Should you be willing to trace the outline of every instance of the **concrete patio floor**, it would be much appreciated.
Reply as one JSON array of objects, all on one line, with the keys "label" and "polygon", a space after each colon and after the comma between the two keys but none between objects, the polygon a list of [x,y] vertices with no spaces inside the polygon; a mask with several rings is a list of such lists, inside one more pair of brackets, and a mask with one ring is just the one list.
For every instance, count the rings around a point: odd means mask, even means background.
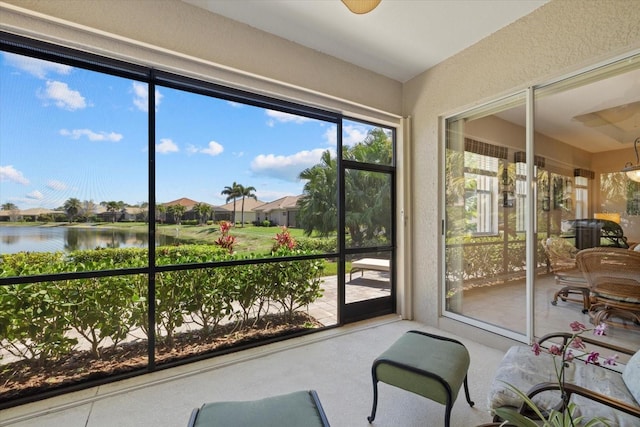
[{"label": "concrete patio floor", "polygon": [[[327,330],[318,333],[138,377],[0,411],[0,426],[25,427],[59,426],[70,427],[186,426],[192,409],[210,401],[256,399],[297,390],[312,389],[317,391],[330,423],[334,427],[370,426],[366,418],[371,411],[372,397],[371,362],[405,331],[415,329],[455,337],[411,321],[403,321],[394,315]],[[473,341],[461,339],[471,353],[469,380],[471,397],[477,404],[470,408],[461,392],[452,412],[452,427],[469,427],[491,420],[486,401],[487,388],[503,353]],[[373,426],[442,426],[444,418],[444,407],[421,397],[381,383],[377,416]]]}]

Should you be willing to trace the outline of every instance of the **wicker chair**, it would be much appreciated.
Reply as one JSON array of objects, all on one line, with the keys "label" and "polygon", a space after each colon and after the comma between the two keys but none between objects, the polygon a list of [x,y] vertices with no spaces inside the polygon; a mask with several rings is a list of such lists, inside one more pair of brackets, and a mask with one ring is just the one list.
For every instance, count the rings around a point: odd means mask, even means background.
[{"label": "wicker chair", "polygon": [[602,247],[588,249],[578,252],[576,260],[578,266],[585,275],[590,287],[592,300],[589,314],[594,324],[603,322],[613,325],[628,327],[630,319],[636,327],[640,325],[640,252],[617,248],[606,248]]},{"label": "wicker chair", "polygon": [[[563,287],[555,293],[551,304],[556,305],[559,298],[563,301],[568,301],[582,303],[583,307],[582,312],[587,313],[590,307],[590,295],[589,286],[582,272],[577,268],[576,261],[576,255],[578,251],[571,243],[562,237],[552,236],[542,243],[547,259],[547,264],[555,276],[556,283]],[[581,299],[571,298],[575,293],[581,295]]]}]

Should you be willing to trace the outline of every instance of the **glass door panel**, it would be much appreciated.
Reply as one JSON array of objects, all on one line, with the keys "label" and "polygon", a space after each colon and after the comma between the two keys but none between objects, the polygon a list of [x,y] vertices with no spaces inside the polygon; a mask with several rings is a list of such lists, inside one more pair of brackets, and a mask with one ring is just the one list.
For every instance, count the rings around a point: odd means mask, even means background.
[{"label": "glass door panel", "polygon": [[344,321],[348,322],[395,311],[393,291],[395,197],[394,192],[395,183],[394,150],[394,130],[345,120],[343,127],[342,166],[344,185],[344,232],[343,237],[345,258],[344,273]]},{"label": "glass door panel", "polygon": [[[541,88],[536,91],[534,103],[535,149],[536,158],[544,158],[544,166],[538,170],[537,218],[538,252],[538,268],[534,288],[534,334],[538,336],[557,331],[568,331],[570,322],[579,321],[589,327],[593,326],[591,320],[600,308],[593,304],[593,292],[575,264],[576,254],[580,251],[603,246],[627,247],[635,241],[640,241],[640,211],[634,203],[640,184],[632,181],[622,171],[625,163],[636,159],[632,144],[637,137],[640,120],[640,99],[636,88],[640,87],[640,70],[630,62],[621,61]],[[623,328],[612,323],[608,330],[606,339],[624,347],[637,348],[640,344],[640,328],[631,322]],[[572,281],[565,279],[574,272]]]},{"label": "glass door panel", "polygon": [[445,181],[445,311],[450,314],[467,317],[499,329],[526,334],[526,270],[525,201],[527,196],[526,175],[524,166],[526,146],[524,95],[518,95],[488,106],[474,115],[463,115],[449,119],[446,124]]}]

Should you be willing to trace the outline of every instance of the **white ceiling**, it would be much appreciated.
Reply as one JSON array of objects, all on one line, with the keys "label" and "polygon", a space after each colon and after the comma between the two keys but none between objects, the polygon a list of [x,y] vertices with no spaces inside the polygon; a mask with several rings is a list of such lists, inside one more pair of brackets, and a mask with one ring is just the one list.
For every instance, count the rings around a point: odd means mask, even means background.
[{"label": "white ceiling", "polygon": [[[340,0],[181,0],[188,3],[357,65],[399,81],[404,82],[544,5],[549,0],[382,0],[378,7],[368,14],[360,15],[352,14]],[[640,131],[640,70],[602,82],[583,86],[539,101],[536,105],[536,131],[592,153],[630,147]],[[497,114],[502,118],[524,126],[524,106]]]},{"label": "white ceiling", "polygon": [[321,52],[328,54],[399,81],[404,82],[542,6],[548,0],[384,0],[370,13],[359,15],[350,12],[340,0],[182,0],[189,3]]}]

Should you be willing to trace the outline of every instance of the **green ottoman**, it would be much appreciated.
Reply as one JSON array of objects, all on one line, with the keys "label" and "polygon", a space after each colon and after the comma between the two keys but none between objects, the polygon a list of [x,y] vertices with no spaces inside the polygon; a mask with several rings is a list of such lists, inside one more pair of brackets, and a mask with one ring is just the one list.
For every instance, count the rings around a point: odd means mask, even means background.
[{"label": "green ottoman", "polygon": [[377,382],[380,381],[417,394],[446,406],[445,419],[445,427],[449,427],[452,406],[456,399],[461,385],[464,384],[466,399],[470,406],[475,405],[470,399],[467,382],[467,373],[470,362],[469,353],[462,343],[452,339],[417,331],[408,331],[374,361],[372,366],[373,388],[373,405],[371,414],[368,418],[369,423],[373,422],[376,413],[378,394]]},{"label": "green ottoman", "polygon": [[264,427],[330,427],[316,392],[311,390],[309,391],[299,391],[288,394],[275,396],[253,401],[237,401],[208,403],[199,408],[193,410],[187,427],[212,427],[216,426],[233,427],[259,426]]}]

